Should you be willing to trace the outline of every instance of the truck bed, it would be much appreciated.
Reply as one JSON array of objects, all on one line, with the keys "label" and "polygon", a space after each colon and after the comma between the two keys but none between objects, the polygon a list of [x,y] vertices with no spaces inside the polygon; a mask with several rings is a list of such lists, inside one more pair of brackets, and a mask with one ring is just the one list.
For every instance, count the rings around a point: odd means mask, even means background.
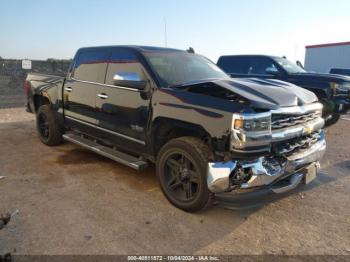
[{"label": "truck bed", "polygon": [[61,76],[43,74],[37,73],[31,73],[27,75],[25,86],[25,91],[27,98],[27,111],[32,112],[36,112],[35,101],[35,96],[38,95],[48,98],[50,100],[54,98],[57,98],[61,96],[62,87],[66,78]]},{"label": "truck bed", "polygon": [[52,75],[37,73],[29,73],[27,76],[26,80],[32,82],[30,83],[41,82],[53,84],[57,84],[64,81],[65,77],[56,75]]}]

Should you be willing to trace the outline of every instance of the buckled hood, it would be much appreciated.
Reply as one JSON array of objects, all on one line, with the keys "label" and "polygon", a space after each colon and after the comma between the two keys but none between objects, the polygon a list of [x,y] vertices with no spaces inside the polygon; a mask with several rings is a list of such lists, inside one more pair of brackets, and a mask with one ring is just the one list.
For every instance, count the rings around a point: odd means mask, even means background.
[{"label": "buckled hood", "polygon": [[[219,89],[224,89],[232,92],[232,94],[242,98],[248,102],[252,107],[260,109],[277,109],[280,107],[298,106],[312,103],[318,101],[318,100],[315,94],[307,90],[287,82],[276,80],[265,80],[253,78],[242,78],[238,79],[220,79],[206,80],[188,83],[177,87],[186,90],[189,92],[198,93],[216,97],[219,97],[217,94],[222,93]],[[210,84],[211,88],[205,88]],[[225,98],[222,94],[221,98]],[[215,86],[220,88],[215,88]]]}]

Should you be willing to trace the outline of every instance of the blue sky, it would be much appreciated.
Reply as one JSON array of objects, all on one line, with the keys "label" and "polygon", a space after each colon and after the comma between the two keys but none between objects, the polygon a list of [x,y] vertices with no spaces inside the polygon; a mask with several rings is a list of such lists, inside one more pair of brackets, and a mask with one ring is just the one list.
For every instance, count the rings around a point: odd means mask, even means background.
[{"label": "blue sky", "polygon": [[183,49],[192,46],[196,52],[205,55],[216,62],[217,58],[223,54],[240,54],[253,53],[285,55],[291,60],[304,60],[305,45],[334,42],[350,41],[350,1],[344,0],[320,1],[312,0],[304,1],[252,0],[248,1],[232,0],[162,0],[60,0],[0,0],[0,56],[7,58],[45,59],[49,57],[58,58],[71,58],[78,47],[87,46],[121,44],[132,44],[164,46],[164,20],[166,16],[168,46]]}]

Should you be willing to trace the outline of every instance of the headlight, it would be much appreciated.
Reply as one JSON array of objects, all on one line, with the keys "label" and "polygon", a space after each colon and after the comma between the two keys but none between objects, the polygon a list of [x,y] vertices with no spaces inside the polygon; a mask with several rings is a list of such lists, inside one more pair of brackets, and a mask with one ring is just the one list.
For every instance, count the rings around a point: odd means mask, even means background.
[{"label": "headlight", "polygon": [[333,95],[348,95],[350,88],[350,82],[338,83],[331,82],[331,86],[333,93]]},{"label": "headlight", "polygon": [[249,150],[265,151],[269,149],[272,138],[271,125],[271,112],[266,112],[262,113],[238,114],[233,114],[232,125],[230,144],[232,150],[245,150],[249,148]]},{"label": "headlight", "polygon": [[263,113],[261,114],[256,114],[236,115],[234,116],[233,127],[235,130],[239,130],[247,132],[256,132],[267,131],[271,131],[271,117],[270,113]]}]

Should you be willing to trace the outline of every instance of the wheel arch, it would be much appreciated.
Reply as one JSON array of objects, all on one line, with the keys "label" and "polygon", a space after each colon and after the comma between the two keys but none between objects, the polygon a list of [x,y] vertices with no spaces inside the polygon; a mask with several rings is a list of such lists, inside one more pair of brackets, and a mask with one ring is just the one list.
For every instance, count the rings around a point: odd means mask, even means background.
[{"label": "wheel arch", "polygon": [[52,102],[48,94],[44,93],[39,93],[41,94],[36,94],[33,96],[33,100],[35,112],[37,112],[40,107],[40,106],[49,104],[50,106],[52,103]]},{"label": "wheel arch", "polygon": [[201,139],[211,147],[211,137],[209,133],[200,125],[176,119],[169,118],[165,117],[158,117],[153,121],[150,135],[152,148],[151,149],[153,155],[157,156],[158,153],[162,146],[172,139],[187,136],[195,137]]}]

